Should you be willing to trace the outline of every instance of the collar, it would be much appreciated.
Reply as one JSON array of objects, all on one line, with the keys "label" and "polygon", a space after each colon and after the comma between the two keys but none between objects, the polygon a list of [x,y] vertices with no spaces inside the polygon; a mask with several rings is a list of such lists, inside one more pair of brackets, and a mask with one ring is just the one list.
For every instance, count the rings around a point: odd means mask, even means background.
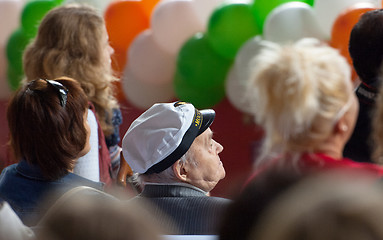
[{"label": "collar", "polygon": [[[42,173],[41,169],[36,165],[28,163],[27,161],[23,159],[16,166],[16,171],[21,175],[27,178],[40,181],[50,182],[50,181],[45,178]],[[82,185],[91,187],[95,188],[99,190],[103,190],[104,186],[104,183],[99,182],[95,182],[87,179],[75,174],[69,172],[68,174],[59,179],[52,181],[51,182],[63,183],[71,184],[76,185]]]},{"label": "collar", "polygon": [[167,184],[159,183],[146,183],[143,192],[139,196],[148,197],[184,197],[196,196],[206,197],[208,193],[192,185],[185,183],[165,183]]},{"label": "collar", "polygon": [[23,176],[27,178],[36,179],[34,180],[49,181],[45,178],[44,178],[41,170],[37,165],[31,164],[27,162],[27,161],[23,159],[18,163],[16,167],[16,171]]}]

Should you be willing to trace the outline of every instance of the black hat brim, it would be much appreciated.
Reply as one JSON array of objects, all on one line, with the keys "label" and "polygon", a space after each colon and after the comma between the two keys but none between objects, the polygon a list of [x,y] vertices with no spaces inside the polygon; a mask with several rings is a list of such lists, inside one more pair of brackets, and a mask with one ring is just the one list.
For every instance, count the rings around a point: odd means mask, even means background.
[{"label": "black hat brim", "polygon": [[207,110],[200,110],[200,112],[202,116],[202,124],[197,135],[198,136],[203,133],[206,129],[210,127],[214,120],[216,115],[214,110],[210,109],[205,109]]}]

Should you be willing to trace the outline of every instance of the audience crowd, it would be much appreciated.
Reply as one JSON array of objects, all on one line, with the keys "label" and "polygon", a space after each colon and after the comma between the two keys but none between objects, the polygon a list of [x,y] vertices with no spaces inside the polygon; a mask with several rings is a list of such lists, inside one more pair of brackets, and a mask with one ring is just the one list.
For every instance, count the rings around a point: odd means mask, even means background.
[{"label": "audience crowd", "polygon": [[264,130],[263,142],[256,151],[260,153],[254,160],[254,170],[237,195],[229,199],[214,196],[210,193],[227,174],[219,154],[225,149],[213,136],[215,113],[214,109],[197,109],[190,103],[181,101],[155,104],[133,121],[120,142],[119,129],[122,119],[118,104],[113,92],[113,82],[118,80],[112,71],[110,58],[113,51],[108,42],[108,36],[102,16],[92,7],[81,4],[65,4],[49,11],[40,24],[37,36],[25,50],[23,59],[25,78],[10,100],[7,111],[10,156],[9,165],[0,173],[0,240],[22,240],[26,239],[47,240],[81,239],[140,240],[202,239],[221,240],[306,240],[327,239],[368,240],[383,239],[383,178],[383,124],[383,86],[380,82],[383,74],[383,9],[375,10],[364,13],[351,32],[349,48],[355,69],[360,79],[355,83],[351,78],[351,68],[343,56],[335,49],[316,39],[305,38],[296,42],[283,44],[269,43],[250,61],[248,72],[247,91],[243,98],[251,105],[253,121]]}]

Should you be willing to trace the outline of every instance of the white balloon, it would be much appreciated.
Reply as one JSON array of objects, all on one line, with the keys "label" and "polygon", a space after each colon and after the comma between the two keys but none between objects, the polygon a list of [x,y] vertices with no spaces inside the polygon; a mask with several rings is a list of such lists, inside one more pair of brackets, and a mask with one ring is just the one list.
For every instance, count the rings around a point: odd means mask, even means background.
[{"label": "white balloon", "polygon": [[316,15],[322,28],[325,32],[327,40],[331,38],[331,31],[334,23],[336,19],[342,11],[355,4],[355,3],[364,2],[372,3],[378,8],[382,7],[382,4],[380,0],[315,0],[313,8]]},{"label": "white balloon", "polygon": [[140,109],[145,110],[151,106],[155,103],[162,102],[168,102],[175,99],[175,95],[173,86],[173,82],[157,85],[150,84],[138,79],[128,67],[126,67],[122,76],[121,81],[122,89],[126,99],[134,106]]},{"label": "white balloon", "polygon": [[194,2],[190,0],[164,0],[157,4],[152,14],[151,21],[151,27],[153,34],[155,40],[159,46],[170,53],[176,55],[186,40],[187,40],[196,33],[204,31],[204,26],[198,19],[195,7],[193,6]]},{"label": "white balloon", "polygon": [[20,15],[24,4],[24,0],[0,0],[0,46],[5,46],[9,38],[13,31],[17,29],[20,23]]},{"label": "white balloon", "polygon": [[152,85],[169,83],[173,81],[176,65],[176,55],[171,54],[159,47],[157,43],[154,41],[152,31],[148,29],[139,34],[134,40],[130,46],[128,52],[128,62],[129,68],[133,73],[136,76],[141,80],[148,83],[154,84]]},{"label": "white balloon", "polygon": [[104,13],[105,10],[111,2],[116,1],[114,0],[67,0],[63,3],[81,3],[90,5],[97,9],[102,13]]},{"label": "white balloon", "polygon": [[252,59],[258,55],[262,49],[270,45],[275,45],[275,43],[270,42],[262,40],[261,36],[257,36],[250,39],[244,43],[236,55],[235,62],[229,73],[227,77],[225,86],[228,99],[236,108],[242,111],[247,113],[251,113],[250,103],[246,101],[245,96],[247,88],[248,81],[250,77],[251,67],[251,63]]},{"label": "white balloon", "polygon": [[221,4],[226,0],[194,0],[194,6],[196,9],[197,16],[199,21],[203,24],[205,29],[206,29],[208,22],[213,11]]},{"label": "white balloon", "polygon": [[238,76],[240,76],[242,80],[243,79],[247,79],[248,77],[249,65],[251,61],[265,46],[270,45],[274,45],[274,43],[263,40],[261,36],[257,36],[248,40],[242,45],[237,54],[235,58],[234,66],[237,72]]},{"label": "white balloon", "polygon": [[1,21],[0,28],[0,100],[4,100],[8,99],[11,95],[11,90],[9,86],[6,72],[7,68],[7,60],[5,52],[6,47],[8,40],[10,36],[18,27],[20,23],[20,15],[24,4],[24,0],[0,0],[0,23]]},{"label": "white balloon", "polygon": [[280,43],[293,42],[306,37],[316,38],[322,40],[328,40],[327,36],[324,31],[320,25],[318,20],[311,6],[305,3],[299,2],[288,2],[277,7],[270,12],[267,17],[264,24],[264,28],[263,32],[265,40],[273,41]]}]

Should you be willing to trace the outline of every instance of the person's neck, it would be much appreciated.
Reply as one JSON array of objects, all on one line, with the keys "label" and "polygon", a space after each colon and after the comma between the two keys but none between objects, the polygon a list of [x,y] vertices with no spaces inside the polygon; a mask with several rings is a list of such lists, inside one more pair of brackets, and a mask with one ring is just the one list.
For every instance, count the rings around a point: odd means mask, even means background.
[{"label": "person's neck", "polygon": [[73,159],[72,163],[73,162],[74,163],[72,167],[68,169],[68,172],[73,173],[76,163],[77,165],[78,159],[77,157],[77,159]]},{"label": "person's neck", "polygon": [[343,153],[344,143],[343,143],[340,141],[333,138],[331,138],[326,141],[317,145],[314,149],[314,152],[324,154],[330,157],[335,159],[339,159],[339,160],[343,158]]}]

